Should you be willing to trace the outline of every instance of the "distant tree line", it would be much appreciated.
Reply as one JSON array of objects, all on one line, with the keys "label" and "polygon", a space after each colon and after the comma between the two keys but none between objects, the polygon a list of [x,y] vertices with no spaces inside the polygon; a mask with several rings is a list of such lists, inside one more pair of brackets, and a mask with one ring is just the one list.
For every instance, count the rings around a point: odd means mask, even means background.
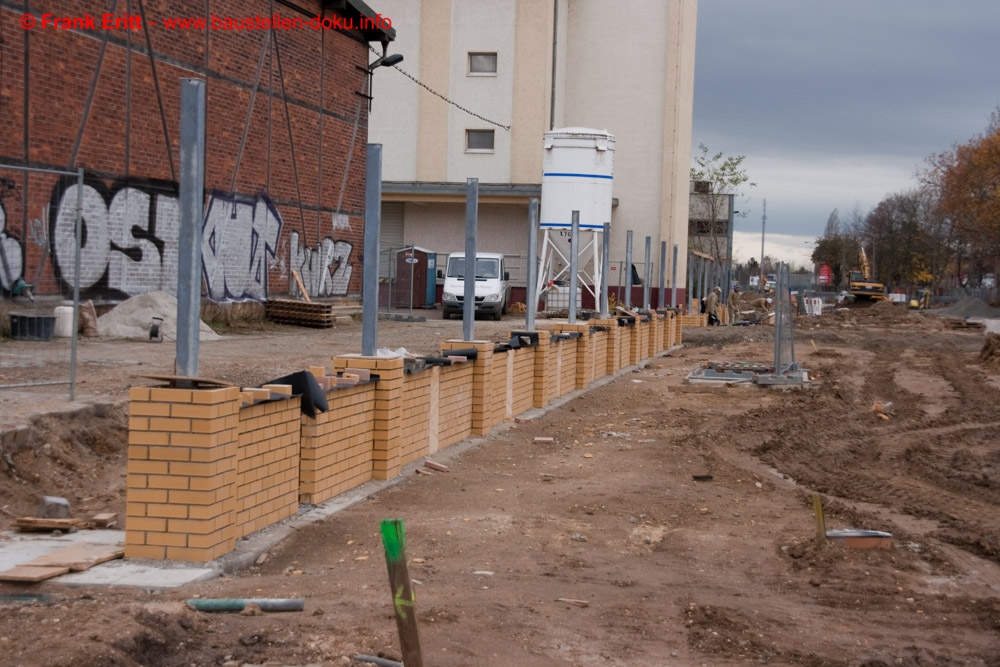
[{"label": "distant tree line", "polygon": [[844,285],[851,270],[859,267],[859,250],[865,249],[874,280],[881,282],[891,291],[905,291],[917,287],[930,287],[940,292],[955,287],[995,287],[1000,268],[1000,110],[1000,106],[991,115],[987,130],[950,150],[929,156],[924,167],[917,174],[917,186],[913,189],[888,195],[866,214],[856,207],[843,221],[837,208],[830,214],[823,236],[818,239],[812,257],[815,264],[827,264],[832,270],[835,285]]}]

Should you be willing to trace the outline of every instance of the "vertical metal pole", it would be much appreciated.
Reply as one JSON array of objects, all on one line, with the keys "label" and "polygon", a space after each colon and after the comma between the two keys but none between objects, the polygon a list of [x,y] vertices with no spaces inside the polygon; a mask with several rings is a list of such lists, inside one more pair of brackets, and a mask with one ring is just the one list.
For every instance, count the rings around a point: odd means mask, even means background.
[{"label": "vertical metal pole", "polygon": [[602,318],[607,318],[609,315],[609,271],[610,265],[609,256],[610,234],[610,223],[603,223],[602,246],[601,269],[601,278],[600,309]]},{"label": "vertical metal pole", "polygon": [[673,244],[673,250],[671,290],[671,307],[676,309],[677,303],[677,271],[678,249],[678,244]]},{"label": "vertical metal pole", "polygon": [[730,194],[728,203],[729,207],[728,224],[728,236],[727,263],[725,271],[725,288],[723,294],[727,296],[732,287],[733,246],[734,226],[734,211],[735,195]]},{"label": "vertical metal pole", "polygon": [[709,274],[710,264],[706,258],[700,258],[701,262],[701,267],[702,273],[700,289],[700,298],[706,298],[711,288],[708,284],[709,282]]},{"label": "vertical metal pole", "polygon": [[478,204],[478,188],[479,182],[477,178],[468,178],[467,184],[466,226],[465,241],[465,275],[463,305],[463,341],[474,341],[475,296],[477,212]]},{"label": "vertical metal pole", "polygon": [[411,245],[410,252],[410,256],[408,259],[408,263],[410,268],[409,311],[409,316],[412,320],[413,314],[413,303],[414,281],[414,267],[416,263],[415,251],[415,247]]},{"label": "vertical metal pole", "polygon": [[574,209],[571,213],[570,264],[569,296],[568,319],[570,324],[576,324],[576,293],[578,285],[579,243],[579,211]]},{"label": "vertical metal pole", "polygon": [[627,233],[625,266],[626,278],[626,282],[625,305],[626,309],[631,309],[632,275],[632,244],[633,234],[632,230],[628,230]]},{"label": "vertical metal pole", "polygon": [[[694,291],[693,287],[694,269],[693,265],[694,261],[693,251],[689,250],[687,266],[687,277],[685,297],[688,305],[692,304],[692,299],[694,295]],[[697,311],[689,313],[692,314],[697,314]]]},{"label": "vertical metal pole", "polygon": [[202,236],[204,219],[205,145],[205,82],[200,79],[181,79],[181,100],[178,266],[178,302],[176,356],[177,374],[186,377],[196,377],[198,372],[199,337],[202,271]]},{"label": "vertical metal pole", "polygon": [[382,144],[368,144],[366,158],[365,219],[364,234],[362,300],[362,356],[375,356],[377,347],[378,295],[378,266],[380,255],[379,241],[381,220],[382,162]]},{"label": "vertical metal pole", "polygon": [[538,301],[537,287],[538,279],[538,262],[537,251],[539,228],[539,198],[529,198],[529,227],[528,250],[527,282],[526,291],[526,328],[529,332],[535,329],[535,319]]},{"label": "vertical metal pole", "polygon": [[650,297],[651,293],[650,283],[652,275],[651,272],[651,237],[646,235],[645,240],[644,271],[643,298],[643,308],[648,310],[651,305]]},{"label": "vertical metal pole", "polygon": [[80,300],[79,296],[80,286],[82,231],[82,210],[83,202],[84,170],[81,166],[77,171],[77,207],[75,225],[75,237],[76,243],[74,264],[73,315],[71,346],[70,375],[69,401],[75,401],[76,372],[77,368],[78,334]]},{"label": "vertical metal pole", "polygon": [[665,241],[661,241],[659,269],[659,285],[658,308],[663,309],[665,305],[665,286],[666,264],[666,247],[667,245]]}]

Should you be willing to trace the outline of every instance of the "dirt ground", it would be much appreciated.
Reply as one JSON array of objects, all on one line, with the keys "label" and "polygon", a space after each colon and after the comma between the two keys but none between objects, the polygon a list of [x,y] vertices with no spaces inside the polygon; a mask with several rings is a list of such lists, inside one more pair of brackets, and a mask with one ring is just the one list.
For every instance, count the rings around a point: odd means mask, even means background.
[{"label": "dirt ground", "polygon": [[[427,476],[408,470],[399,483],[294,534],[254,567],[224,578],[158,593],[122,588],[68,588],[54,581],[28,586],[0,585],[0,650],[9,665],[351,665],[355,653],[401,657],[378,523],[388,517],[404,519],[425,665],[439,667],[475,665],[783,665],[830,666],[951,665],[1000,666],[1000,368],[982,332],[947,330],[937,318],[883,305],[797,320],[796,355],[815,380],[811,389],[689,386],[684,376],[703,360],[768,361],[774,344],[768,327],[724,327],[685,331],[685,346],[570,399],[541,415],[436,455],[451,471]],[[33,424],[29,444],[0,461],[0,523],[33,512],[40,494],[67,496],[75,512],[124,511],[125,396],[136,375],[172,373],[173,345],[92,340],[82,343],[79,400],[90,405],[71,414],[30,417],[36,410],[57,409],[63,389],[0,391],[0,422]],[[319,331],[271,325],[201,345],[200,374],[251,386],[328,359],[339,352],[360,352],[360,324]],[[379,345],[433,354],[440,339],[461,337],[461,321],[379,322]],[[304,597],[306,611],[255,615],[196,613],[183,604],[194,597]],[[828,528],[864,528],[891,532],[889,550],[859,550],[816,539],[812,494],[822,496]],[[476,322],[477,338],[499,340],[524,322]],[[535,444],[535,436],[553,437],[552,444]],[[23,370],[41,378],[49,368]]]}]

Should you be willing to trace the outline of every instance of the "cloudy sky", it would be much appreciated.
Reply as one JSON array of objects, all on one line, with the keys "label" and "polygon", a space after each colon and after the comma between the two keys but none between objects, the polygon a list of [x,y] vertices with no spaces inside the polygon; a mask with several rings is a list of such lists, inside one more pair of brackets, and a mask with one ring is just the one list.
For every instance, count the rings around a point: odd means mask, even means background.
[{"label": "cloudy sky", "polygon": [[766,198],[765,255],[804,265],[815,239],[822,235],[830,212],[837,207],[843,222],[857,206],[864,215],[886,195],[916,187],[915,173],[927,156],[966,141],[986,128],[989,115],[1000,103],[1000,0],[699,0],[692,149],[703,143],[713,152],[747,156],[744,165],[756,185],[737,201],[736,209],[748,213],[735,226],[736,257],[743,261],[760,255],[762,207]]}]

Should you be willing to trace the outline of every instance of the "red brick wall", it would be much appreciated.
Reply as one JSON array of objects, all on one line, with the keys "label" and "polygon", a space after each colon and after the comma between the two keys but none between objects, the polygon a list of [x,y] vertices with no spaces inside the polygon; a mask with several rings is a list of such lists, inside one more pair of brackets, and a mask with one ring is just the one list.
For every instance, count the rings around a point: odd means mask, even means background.
[{"label": "red brick wall", "polygon": [[[19,26],[23,11],[3,6],[0,83],[0,163],[24,165],[25,152],[30,166],[86,171],[85,230],[80,286],[86,297],[119,298],[155,290],[176,292],[177,181],[179,173],[180,91],[182,77],[207,80],[205,240],[202,247],[206,296],[215,300],[264,298],[288,293],[291,268],[298,270],[312,296],[355,296],[360,294],[368,104],[357,94],[364,90],[369,50],[360,33],[306,28],[277,31],[166,29],[163,18],[268,15],[270,4],[261,0],[146,0],[143,4],[153,58],[146,53],[146,30],[101,30],[99,17],[109,9],[107,2],[43,0],[29,3],[38,25],[30,31]],[[0,167],[0,178],[11,179],[19,192],[0,201],[0,238],[13,266],[0,280],[4,289],[19,276],[30,282],[40,273],[36,294],[71,293],[74,276],[72,267],[76,194],[75,179],[22,173]],[[97,29],[59,30],[40,28],[43,13],[63,17],[95,16]],[[302,0],[296,4],[315,15],[321,11],[318,0]],[[307,18],[284,5],[273,5],[286,18]],[[95,71],[100,71],[90,107],[86,110]],[[27,122],[25,116],[25,65],[28,69]],[[124,17],[128,3],[118,2],[116,13]],[[246,139],[237,170],[237,158],[246,128]],[[253,95],[263,46],[260,80]],[[131,2],[133,16],[139,12],[139,2]],[[341,191],[350,150],[346,187]],[[356,117],[359,121],[351,152]]]}]

